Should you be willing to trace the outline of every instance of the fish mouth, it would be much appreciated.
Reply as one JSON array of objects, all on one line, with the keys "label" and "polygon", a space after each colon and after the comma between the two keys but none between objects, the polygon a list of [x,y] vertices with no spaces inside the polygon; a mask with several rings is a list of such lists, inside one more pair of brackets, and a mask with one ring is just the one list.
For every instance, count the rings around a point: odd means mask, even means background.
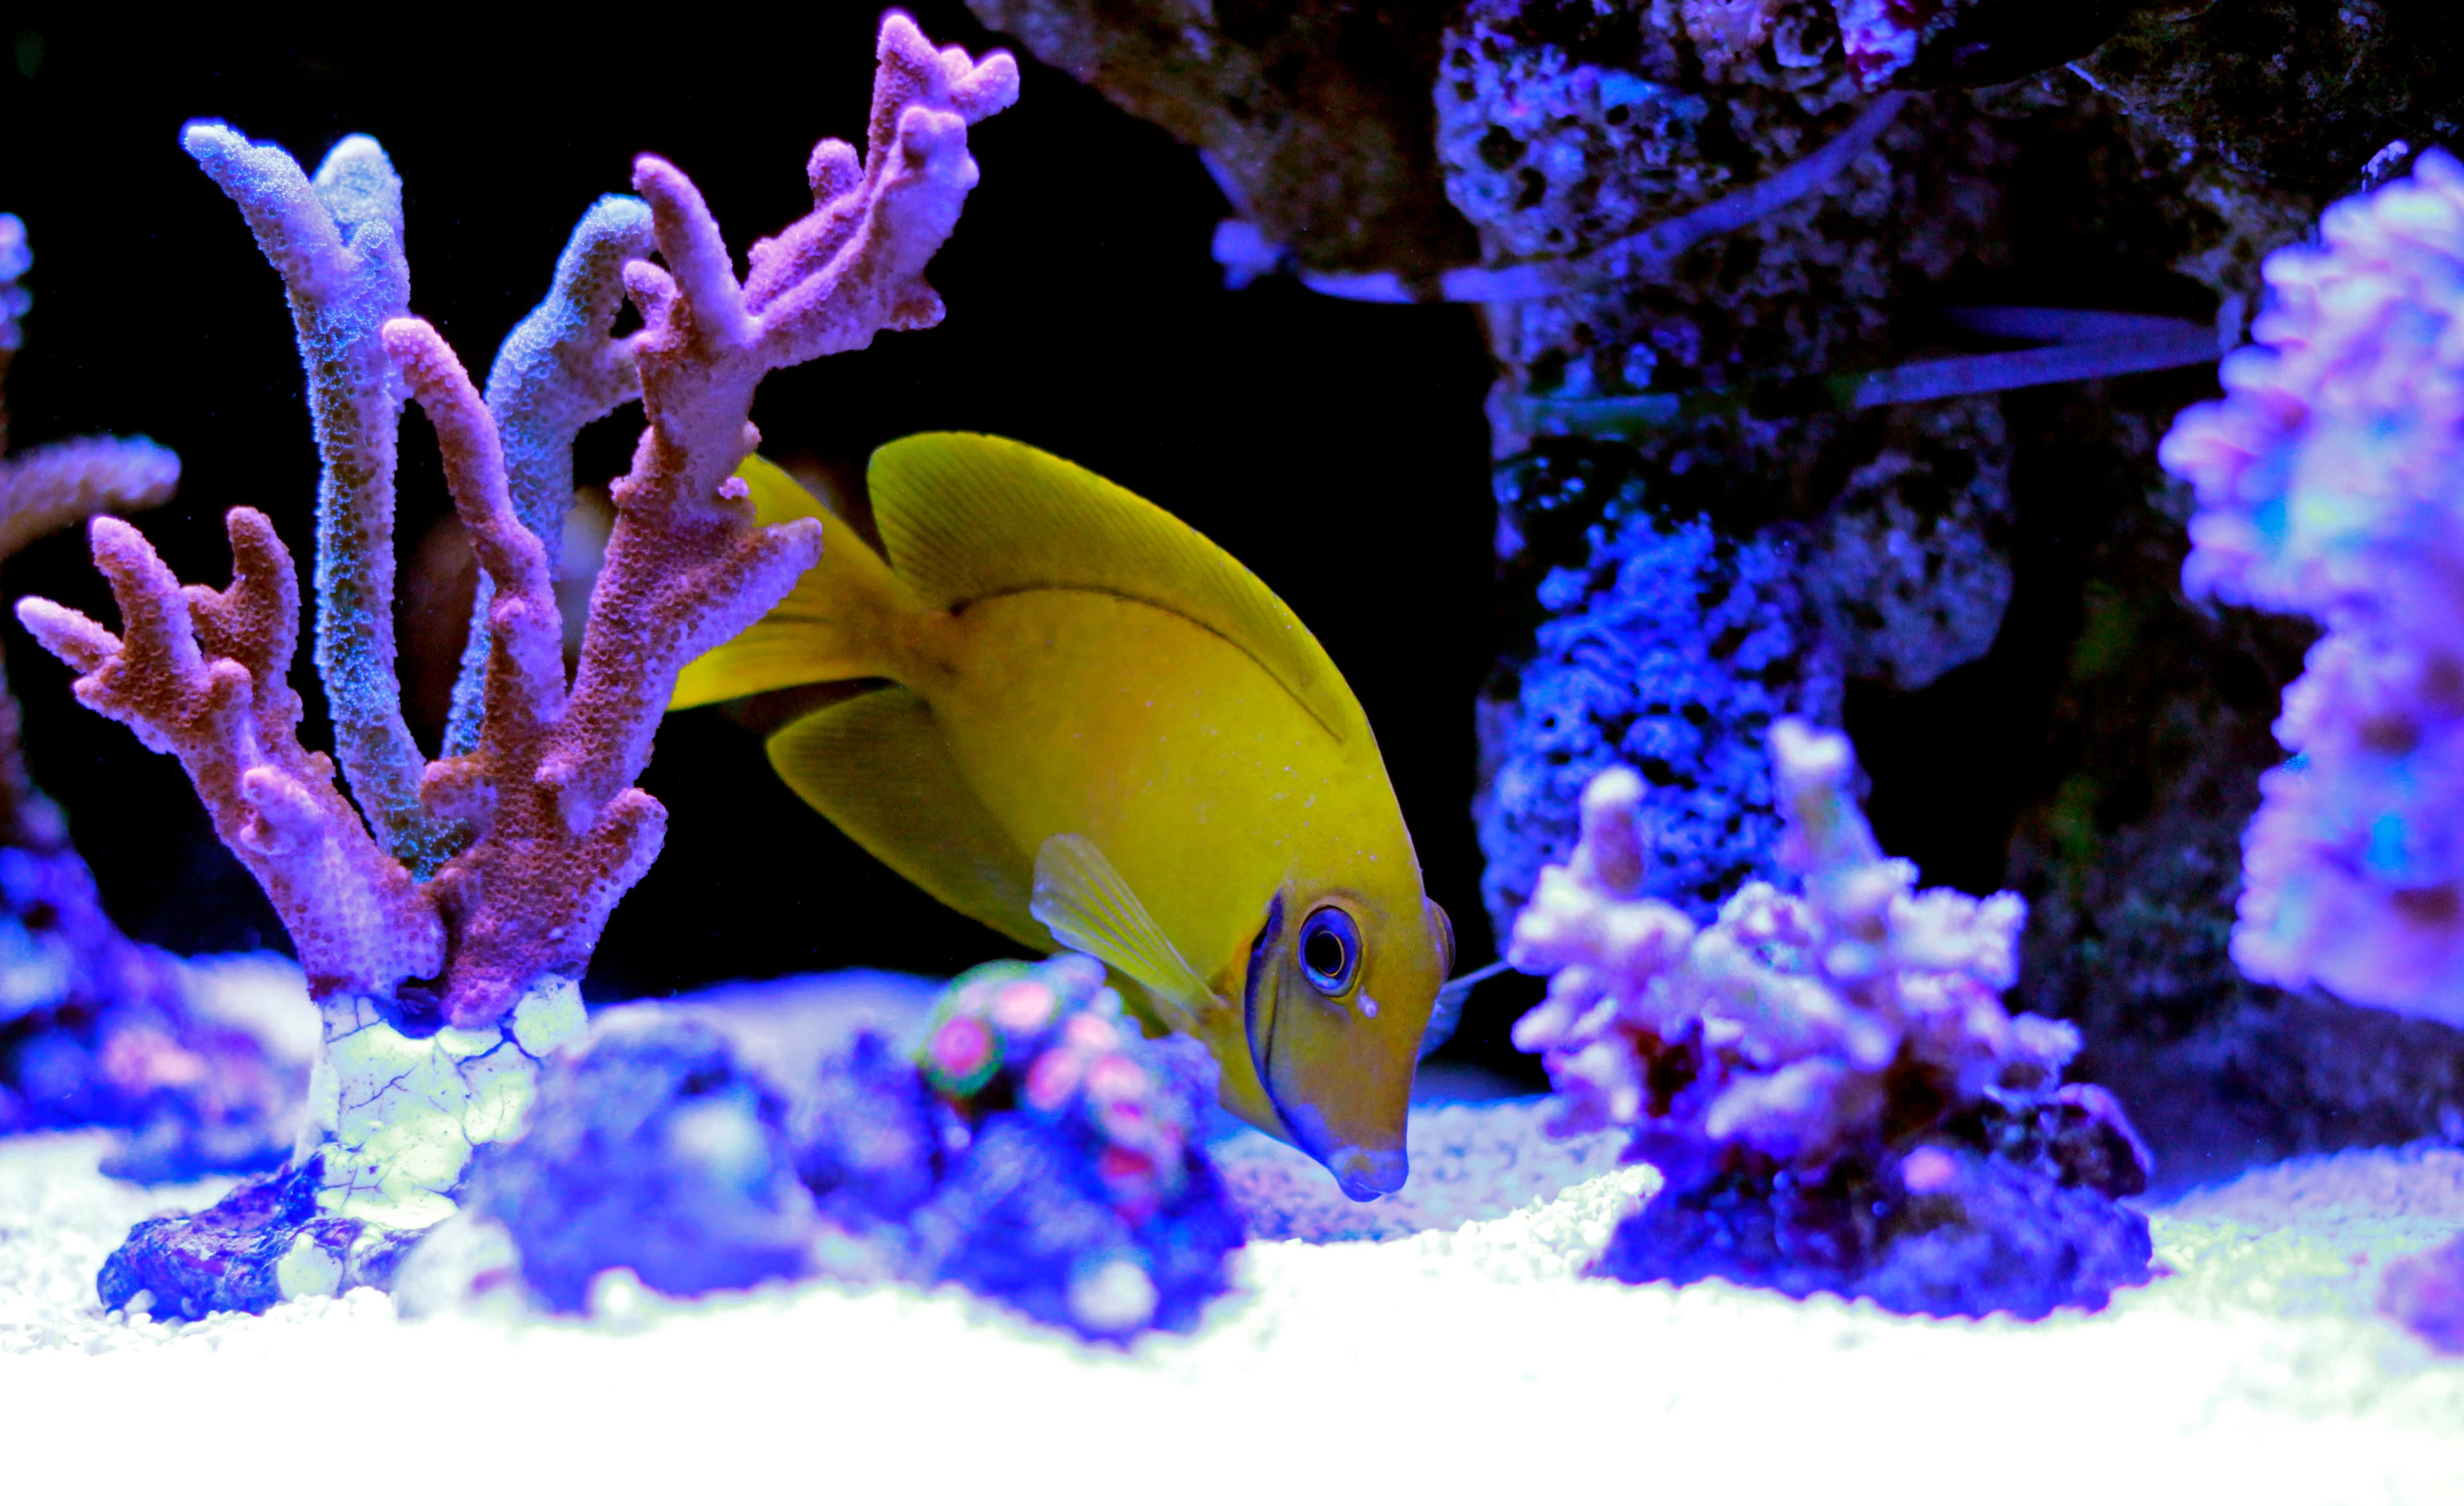
[{"label": "fish mouth", "polygon": [[1409,1164],[1407,1153],[1401,1150],[1369,1151],[1356,1148],[1342,1149],[1325,1163],[1344,1192],[1354,1201],[1367,1202],[1401,1189],[1408,1178]]}]

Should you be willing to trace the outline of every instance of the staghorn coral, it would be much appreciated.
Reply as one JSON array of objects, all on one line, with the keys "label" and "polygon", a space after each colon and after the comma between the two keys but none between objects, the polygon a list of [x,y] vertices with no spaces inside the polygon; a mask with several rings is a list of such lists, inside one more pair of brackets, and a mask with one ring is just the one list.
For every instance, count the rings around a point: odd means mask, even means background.
[{"label": "staghorn coral", "polygon": [[2014,896],[1916,890],[1914,865],[1882,856],[1850,791],[1856,768],[1846,739],[1787,719],[1771,730],[1771,773],[1788,824],[1777,853],[1796,890],[1748,883],[1707,927],[1640,892],[1648,846],[1639,824],[1642,781],[1622,767],[1598,775],[1584,794],[1582,837],[1570,863],[1546,870],[1515,925],[1509,962],[1551,977],[1548,998],[1514,1027],[1516,1045],[1541,1053],[1562,1102],[1553,1133],[1631,1126],[1629,1156],[1659,1167],[1667,1185],[1614,1237],[1600,1269],[1627,1280],[1724,1275],[1799,1294],[1821,1289],[1866,1296],[1903,1312],[2040,1315],[2059,1305],[2101,1306],[2113,1287],[2146,1279],[2146,1223],[2112,1201],[2145,1186],[2147,1156],[2109,1094],[2058,1078],[2080,1043],[2068,1024],[2005,1010],[1999,997],[2014,981],[2024,904]]},{"label": "staghorn coral", "polygon": [[2431,150],[2408,178],[2328,210],[2318,245],[2280,250],[2264,264],[2270,299],[2253,326],[2255,342],[2224,363],[2225,399],[2186,410],[2162,444],[2161,460],[2197,494],[2183,584],[2191,594],[2311,617],[2326,629],[2287,695],[2276,733],[2294,760],[2261,777],[2262,803],[2244,838],[2244,885],[2231,949],[2250,976],[2285,986],[2318,986],[2346,1000],[2464,1024],[2464,857],[2450,808],[2464,780],[2464,628],[2453,586],[2464,574],[2464,519],[2453,491],[2464,471],[2464,164]]},{"label": "staghorn coral", "polygon": [[[133,528],[100,519],[91,536],[124,619],[121,635],[47,600],[20,602],[20,620],[78,673],[78,698],[182,761],[222,836],[275,899],[325,1016],[325,1051],[311,1096],[315,1125],[291,1172],[314,1181],[319,1216],[363,1229],[338,1248],[306,1234],[282,1292],[381,1280],[403,1239],[445,1217],[474,1145],[517,1134],[540,1056],[581,1029],[577,982],[611,909],[658,852],[666,811],[634,786],[678,669],[768,610],[816,557],[817,525],[758,526],[736,469],[759,438],[746,415],[766,371],[866,344],[878,330],[929,327],[942,311],[922,275],[977,180],[966,129],[1015,99],[1017,72],[1008,55],[935,52],[905,16],[884,18],[866,149],[825,140],[809,158],[812,212],[754,249],[742,281],[693,184],[660,158],[638,158],[632,182],[647,210],[594,210],[561,267],[558,286],[508,351],[497,419],[435,330],[407,314],[400,184],[374,141],[346,138],[311,179],[284,153],[214,123],[191,123],[183,144],[237,204],[290,291],[325,472],[319,508],[318,661],[341,733],[337,752],[361,811],[342,798],[331,760],[297,743],[298,698],[285,680],[297,636],[297,588],[292,560],[262,513],[231,511],[234,583],[225,591],[180,586]],[[404,394],[419,401],[436,431],[454,504],[491,586],[484,675],[470,750],[425,761],[404,728],[390,658],[391,505],[395,422]],[[648,422],[628,474],[611,488],[617,515],[571,684],[542,542],[515,508],[543,514],[553,448],[632,388],[615,369],[634,368]],[[645,320],[637,334],[612,338],[616,277]],[[626,257],[644,211],[664,267]]]},{"label": "staghorn coral", "polygon": [[[295,1129],[300,1096],[289,1063],[256,1032],[213,1013],[213,985],[170,956],[132,941],[105,914],[92,875],[73,845],[60,811],[32,784],[18,746],[18,707],[0,679],[0,1133],[95,1124],[128,1130],[132,1141],[106,1163],[113,1173],[149,1181],[184,1180],[208,1171],[253,1169],[283,1155]],[[170,497],[180,477],[177,456],[145,439],[87,436],[8,454],[5,393],[0,391],[0,561],[45,533],[102,513],[154,506]],[[0,384],[21,340],[30,299],[19,280],[33,264],[22,223],[13,215],[0,215]]]}]

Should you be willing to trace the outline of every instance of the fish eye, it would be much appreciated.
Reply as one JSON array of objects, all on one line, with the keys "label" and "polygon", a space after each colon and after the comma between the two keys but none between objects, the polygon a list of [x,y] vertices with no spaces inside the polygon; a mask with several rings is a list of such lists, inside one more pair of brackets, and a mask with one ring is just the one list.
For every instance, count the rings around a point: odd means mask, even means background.
[{"label": "fish eye", "polygon": [[1357,973],[1361,952],[1359,933],[1352,917],[1339,907],[1327,906],[1312,913],[1303,926],[1299,945],[1299,959],[1304,975],[1316,990],[1329,997],[1340,996],[1352,986]]}]

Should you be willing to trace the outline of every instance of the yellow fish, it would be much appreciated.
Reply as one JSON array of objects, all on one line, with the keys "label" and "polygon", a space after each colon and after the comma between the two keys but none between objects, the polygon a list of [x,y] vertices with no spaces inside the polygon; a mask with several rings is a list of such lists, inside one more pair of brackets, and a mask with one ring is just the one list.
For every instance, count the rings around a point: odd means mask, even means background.
[{"label": "yellow fish", "polygon": [[1204,1043],[1221,1066],[1221,1100],[1231,1113],[1316,1158],[1356,1200],[1397,1190],[1406,1180],[1405,1117],[1419,1048],[1452,959],[1451,926],[1426,893],[1411,840],[1364,712],[1325,652],[1290,610],[1232,557],[1161,509],[1075,465],[1013,440],[932,432],[878,450],[868,472],[874,520],[888,559],[777,468],[754,456],[740,471],[763,521],[820,518],[826,539],[822,562],[761,623],[686,668],[672,708],[826,682],[861,683],[773,734],[767,752],[785,783],[869,851],[942,901],[1035,949],[1088,952],[1142,989],[1157,1022]]}]

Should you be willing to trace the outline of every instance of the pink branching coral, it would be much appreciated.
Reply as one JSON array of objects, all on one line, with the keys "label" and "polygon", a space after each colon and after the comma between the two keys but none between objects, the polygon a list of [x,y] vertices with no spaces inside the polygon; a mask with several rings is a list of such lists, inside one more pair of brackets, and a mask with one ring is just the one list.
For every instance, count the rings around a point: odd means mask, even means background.
[{"label": "pink branching coral", "polygon": [[[263,1041],[200,1008],[200,980],[168,955],[130,940],[111,919],[60,811],[33,786],[21,756],[17,705],[0,678],[0,1132],[99,1124],[133,1131],[133,1143],[105,1163],[107,1169],[144,1180],[181,1180],[208,1170],[252,1169],[282,1155],[296,1127],[299,1087]],[[19,280],[33,264],[22,224],[0,214],[0,561],[44,533],[106,513],[157,505],[171,495],[180,476],[177,456],[145,439],[89,435],[7,455],[6,375],[30,301]]]},{"label": "pink branching coral", "polygon": [[2454,812],[2464,790],[2464,163],[2431,149],[2408,177],[2327,210],[2316,243],[2278,250],[2263,265],[2270,295],[2247,345],[2223,363],[2224,399],[2186,410],[2159,450],[2165,467],[2192,485],[2198,502],[2183,581],[2192,594],[2313,618],[2326,630],[2287,695],[2276,734],[2295,758],[2261,778],[2262,805],[2244,839],[2244,882],[2232,955],[2251,977],[2287,986],[2319,986],[2348,1001],[2464,1023],[2464,831]]},{"label": "pink branching coral", "polygon": [[2004,1009],[2000,995],[2015,982],[2022,901],[1916,888],[1915,865],[1882,855],[1852,793],[1855,761],[1845,738],[1784,719],[1771,734],[1773,777],[1787,827],[1778,856],[1797,891],[1749,882],[1703,927],[1673,906],[1641,897],[1640,778],[1623,767],[1596,775],[1583,797],[1580,841],[1568,863],[1547,867],[1512,931],[1509,963],[1551,977],[1548,998],[1515,1026],[1515,1044],[1541,1053],[1562,1102],[1552,1132],[1631,1126],[1630,1157],[1658,1166],[1667,1185],[1613,1241],[1602,1269],[1631,1280],[1725,1274],[1798,1291],[1840,1289],[1916,1312],[2039,1311],[2065,1304],[2101,1305],[2112,1286],[2145,1276],[2145,1225],[2110,1199],[2145,1188],[2147,1158],[2109,1094],[2058,1080],[2080,1040],[2069,1024]]},{"label": "pink branching coral", "polygon": [[[297,744],[298,698],[286,684],[298,604],[295,565],[265,516],[242,507],[229,518],[236,576],[227,591],[181,587],[133,528],[99,520],[92,542],[125,618],[123,636],[46,600],[21,602],[18,614],[39,640],[79,671],[78,698],[183,761],[226,840],[268,888],[319,993],[390,996],[419,979],[456,1026],[489,1025],[540,980],[580,973],[614,903],[649,865],[663,838],[664,809],[631,784],[643,766],[676,671],[773,607],[819,553],[817,526],[759,527],[734,472],[759,437],[746,416],[763,372],[867,343],[877,329],[928,327],[941,308],[921,276],[977,178],[965,129],[1015,98],[1014,63],[935,52],[902,15],[883,27],[868,160],[834,140],[812,154],[813,213],[752,251],[750,278],[738,282],[715,220],[685,175],[654,156],[638,160],[633,187],[649,203],[663,267],[634,259],[621,273],[646,326],[627,341],[649,421],[629,474],[613,487],[617,515],[574,683],[565,686],[543,547],[513,514],[495,419],[434,329],[389,307],[404,299],[398,183],[372,141],[346,140],[312,182],[285,155],[212,124],[189,127],[188,147],[239,201],[293,292],[329,465],[320,570],[326,680],[382,679],[377,717],[353,719],[367,684],[334,696],[366,824],[336,787],[331,761]],[[390,671],[390,493],[397,381],[425,407],[437,431],[455,504],[493,588],[485,715],[472,752],[421,761],[404,731]],[[442,831],[467,831],[470,842],[424,877],[421,848]]]},{"label": "pink branching coral", "polygon": [[[180,476],[177,456],[143,437],[87,436],[59,442],[12,455],[8,454],[9,426],[5,396],[0,394],[0,557],[4,559],[33,540],[60,527],[106,512],[156,505],[173,494]],[[0,393],[4,394],[8,368],[24,337],[18,322],[32,304],[20,281],[33,264],[22,223],[14,214],[0,214]]]},{"label": "pink branching coral", "polygon": [[[765,373],[938,321],[943,308],[923,277],[979,176],[966,133],[1017,97],[1015,61],[933,48],[905,15],[883,19],[867,144],[823,141],[807,163],[812,212],[752,250],[741,280],[701,194],[678,168],[653,156],[635,161],[632,199],[602,200],[575,232],[547,299],[508,340],[484,396],[433,327],[409,314],[401,183],[375,141],[347,137],[311,177],[286,153],[212,122],[190,123],[182,144],[238,206],[289,293],[323,468],[319,505],[317,664],[338,729],[334,759],[297,739],[302,702],[287,682],[300,607],[295,564],[265,515],[241,507],[228,515],[235,578],[223,591],[180,584],[133,527],[99,519],[91,542],[123,617],[121,633],[47,600],[21,601],[20,621],[79,673],[78,699],[181,760],[224,839],[260,880],[291,932],[325,1024],[306,1134],[287,1172],[233,1193],[229,1209],[160,1226],[105,1272],[112,1305],[159,1299],[190,1314],[385,1279],[410,1238],[449,1215],[475,1146],[519,1135],[542,1056],[582,1030],[578,982],[612,909],[660,851],[667,813],[635,786],[680,668],[766,613],[819,557],[817,524],[759,525],[737,470],[758,442],[749,406]],[[406,396],[420,403],[437,434],[452,499],[488,586],[443,756],[425,759],[404,723],[391,636],[396,431]],[[611,487],[616,516],[570,684],[548,550],[580,428],[638,394],[648,420],[628,472]],[[612,333],[627,297],[644,317],[638,333]]]}]

